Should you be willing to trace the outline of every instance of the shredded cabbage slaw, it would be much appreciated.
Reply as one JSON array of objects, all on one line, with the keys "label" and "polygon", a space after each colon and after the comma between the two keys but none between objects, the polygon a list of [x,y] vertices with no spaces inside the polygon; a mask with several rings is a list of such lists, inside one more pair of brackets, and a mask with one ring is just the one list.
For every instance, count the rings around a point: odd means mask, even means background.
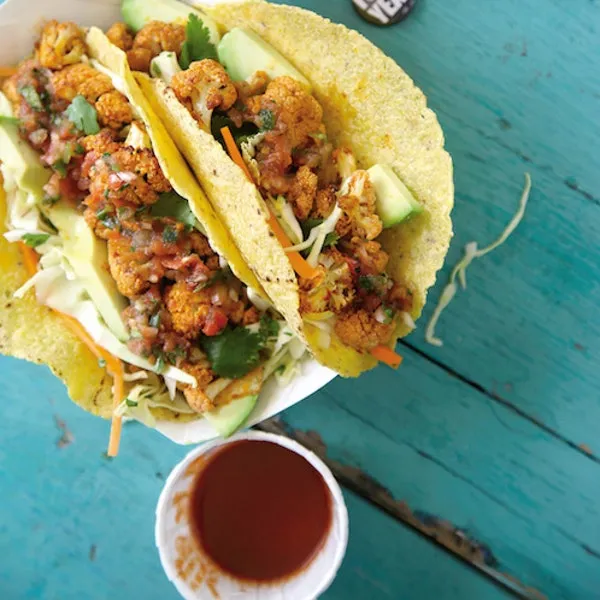
[{"label": "shredded cabbage slaw", "polygon": [[458,279],[462,288],[466,289],[467,285],[466,278],[466,270],[473,261],[486,255],[504,243],[520,223],[524,216],[531,189],[531,178],[529,173],[525,173],[525,183],[517,210],[513,217],[499,237],[492,244],[479,250],[475,241],[470,242],[465,246],[463,258],[455,266],[451,272],[448,283],[444,288],[426,329],[425,336],[426,342],[437,347],[443,346],[443,341],[435,335],[435,328],[443,311],[451,302],[457,291],[456,279]]}]

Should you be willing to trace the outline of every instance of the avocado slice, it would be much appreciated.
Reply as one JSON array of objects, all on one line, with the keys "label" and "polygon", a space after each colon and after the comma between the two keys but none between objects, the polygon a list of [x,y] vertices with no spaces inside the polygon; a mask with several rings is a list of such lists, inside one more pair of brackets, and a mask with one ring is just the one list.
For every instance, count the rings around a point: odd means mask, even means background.
[{"label": "avocado slice", "polygon": [[203,413],[203,415],[220,436],[227,437],[231,435],[243,425],[256,405],[258,399],[258,395],[249,395],[235,400],[211,411]]},{"label": "avocado slice", "polygon": [[175,22],[183,24],[187,23],[188,18],[190,13],[194,13],[203,23],[208,29],[210,33],[210,41],[216,45],[219,41],[220,37],[216,23],[207,15],[202,11],[185,4],[176,0],[123,0],[121,7],[122,16],[126,24],[136,32],[143,28],[149,21],[156,20],[171,23]]},{"label": "avocado slice", "polygon": [[281,54],[252,31],[240,28],[235,28],[225,34],[218,46],[217,51],[219,60],[225,67],[232,79],[239,81],[249,79],[256,71],[265,71],[270,78],[287,75],[299,81],[310,91],[311,86],[308,80],[285,58]]},{"label": "avocado slice", "polygon": [[[51,172],[43,166],[37,153],[24,141],[20,137],[17,124],[5,121],[0,124],[0,160],[6,169],[12,173],[19,188],[34,195],[40,201],[44,194],[43,186],[48,182]],[[0,116],[12,116],[12,107],[10,102],[4,94],[0,92]]]},{"label": "avocado slice", "polygon": [[108,255],[106,243],[96,237],[82,215],[73,208],[63,203],[59,203],[48,209],[48,215],[52,222],[59,231],[60,238],[63,242],[64,252],[78,278],[82,281],[84,287],[108,327],[120,341],[126,341],[129,336],[122,319],[121,315],[127,304],[126,300],[119,292],[108,270]]},{"label": "avocado slice", "polygon": [[377,212],[382,221],[384,228],[389,228],[408,218],[410,216],[422,212],[423,208],[417,201],[409,190],[388,165],[376,164],[367,170],[377,198],[376,202]]}]

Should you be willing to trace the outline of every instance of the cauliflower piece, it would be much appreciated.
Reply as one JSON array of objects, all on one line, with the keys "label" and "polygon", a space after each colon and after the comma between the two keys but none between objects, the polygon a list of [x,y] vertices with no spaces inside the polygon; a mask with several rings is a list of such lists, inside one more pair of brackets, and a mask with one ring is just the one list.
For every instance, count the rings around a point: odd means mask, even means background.
[{"label": "cauliflower piece", "polygon": [[306,219],[312,210],[317,192],[318,180],[318,176],[314,173],[306,166],[302,166],[298,171],[290,188],[287,198],[293,205],[295,216],[302,221]]},{"label": "cauliflower piece", "polygon": [[142,204],[149,205],[156,202],[160,193],[167,192],[173,189],[161,170],[159,162],[151,149],[126,146],[116,141],[114,132],[108,129],[103,129],[97,134],[88,136],[82,139],[82,144],[87,153],[81,168],[82,176],[90,180],[90,196],[94,198],[107,199],[113,202],[118,199],[122,203],[129,203],[136,206]]},{"label": "cauliflower piece", "polygon": [[112,129],[119,130],[125,125],[129,123],[133,120],[133,112],[130,103],[124,95],[117,91],[113,90],[100,96],[96,103],[96,109],[100,125],[104,127],[108,127]]},{"label": "cauliflower piece", "polygon": [[95,152],[97,155],[108,154],[113,154],[121,148],[121,144],[116,139],[115,133],[107,129],[103,129],[98,133],[93,135],[89,135],[81,139],[80,142],[87,153]]},{"label": "cauliflower piece", "polygon": [[151,76],[159,78],[167,85],[170,85],[172,79],[175,74],[181,72],[181,69],[178,62],[176,54],[173,52],[161,52],[159,55],[153,58],[150,64],[149,71]]},{"label": "cauliflower piece", "polygon": [[[149,68],[151,59],[163,52],[163,51],[174,52],[179,55],[186,37],[186,29],[184,25],[170,23],[166,23],[159,21],[151,21],[140,30],[134,38],[132,48],[129,50],[128,55],[132,69],[147,72]],[[131,63],[131,58],[140,61],[140,66],[146,67],[142,69],[135,68]],[[142,65],[142,57],[145,61]],[[145,60],[147,57],[147,65]]]},{"label": "cauliflower piece", "polygon": [[131,70],[143,72],[149,72],[151,63],[153,56],[151,50],[144,48],[133,48],[126,52],[128,63]]},{"label": "cauliflower piece", "polygon": [[381,244],[374,241],[365,241],[357,237],[353,237],[350,242],[350,246],[355,257],[359,262],[361,266],[361,272],[368,274],[372,274],[376,275],[384,272],[390,257],[385,251],[381,249]]},{"label": "cauliflower piece", "polygon": [[311,140],[310,135],[323,130],[323,112],[321,107],[314,97],[308,93],[299,82],[288,76],[283,76],[273,79],[268,85],[264,95],[251,97],[247,103],[248,110],[255,115],[259,115],[261,110],[277,110],[277,124],[284,123],[286,130],[286,135],[292,148],[296,148]]},{"label": "cauliflower piece", "polygon": [[78,95],[84,96],[87,101],[93,104],[104,94],[114,90],[112,83],[109,77],[98,71],[89,65],[84,63],[78,63],[67,67],[52,74],[51,80],[54,92],[57,97],[70,102]]},{"label": "cauliflower piece", "polygon": [[320,218],[324,219],[330,215],[336,203],[336,198],[335,189],[331,186],[317,191],[315,202],[314,211],[312,215],[315,218]]},{"label": "cauliflower piece", "polygon": [[342,254],[337,249],[328,249],[323,254],[323,260],[333,262],[327,269],[321,265],[317,268],[319,272],[316,278],[310,279],[300,278],[300,310],[302,314],[311,313],[321,313],[329,310],[337,314],[343,311],[354,301],[356,294],[353,275],[347,262]]},{"label": "cauliflower piece", "polygon": [[198,413],[202,413],[215,408],[215,403],[202,391],[216,378],[210,367],[203,363],[194,364],[187,362],[183,362],[180,366],[184,371],[195,377],[197,384],[196,389],[189,385],[180,385],[181,389],[190,407]]},{"label": "cauliflower piece", "polygon": [[120,293],[129,298],[138,296],[149,289],[150,283],[148,279],[149,273],[148,265],[144,263],[145,259],[143,252],[131,251],[131,240],[122,236],[108,238],[108,261],[111,274],[116,283]]},{"label": "cauliflower piece", "polygon": [[193,291],[185,282],[181,281],[176,283],[167,289],[164,297],[166,306],[172,318],[173,329],[188,339],[193,340],[197,338],[205,324],[211,305],[211,299],[212,291],[209,287],[198,291]]},{"label": "cauliflower piece", "polygon": [[59,70],[66,66],[80,62],[86,51],[83,32],[75,23],[71,22],[59,23],[55,20],[50,20],[44,27],[42,31],[37,51],[38,57],[42,66],[55,70]]},{"label": "cauliflower piece", "polygon": [[358,169],[356,160],[351,150],[345,147],[335,149],[332,153],[331,158],[339,176],[339,180],[343,182],[353,174]]},{"label": "cauliflower piece", "polygon": [[124,51],[130,50],[133,45],[133,37],[129,30],[128,26],[122,22],[116,22],[110,27],[106,33],[106,35],[111,42],[112,43],[119,48]]},{"label": "cauliflower piece", "polygon": [[409,288],[406,286],[395,281],[386,299],[386,303],[400,311],[409,312],[412,310],[413,302],[413,295]]},{"label": "cauliflower piece", "polygon": [[344,212],[346,219],[340,219],[336,228],[337,233],[342,236],[348,233],[348,227],[354,236],[369,240],[375,239],[382,231],[383,225],[376,211],[376,195],[367,172],[363,170],[358,170],[345,180],[341,190],[338,203]]},{"label": "cauliflower piece", "polygon": [[342,314],[338,317],[334,326],[334,331],[342,342],[360,352],[368,352],[378,345],[385,344],[389,341],[394,329],[394,323],[387,324],[379,323],[373,315],[363,309],[355,311],[350,311]]},{"label": "cauliflower piece", "polygon": [[205,128],[209,129],[213,110],[217,108],[223,111],[230,109],[237,100],[237,92],[236,88],[223,67],[217,62],[211,59],[206,59],[192,63],[187,70],[175,74],[171,81],[171,87],[180,101],[186,105],[193,115]]}]

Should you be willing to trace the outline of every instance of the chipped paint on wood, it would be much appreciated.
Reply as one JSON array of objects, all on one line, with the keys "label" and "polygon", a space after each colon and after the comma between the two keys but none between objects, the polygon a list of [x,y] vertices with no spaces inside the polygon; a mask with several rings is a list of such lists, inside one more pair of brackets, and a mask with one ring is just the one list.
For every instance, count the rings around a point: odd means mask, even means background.
[{"label": "chipped paint on wood", "polygon": [[341,484],[367,500],[396,519],[402,521],[455,555],[510,589],[531,600],[547,600],[547,596],[535,589],[522,583],[512,576],[500,570],[500,566],[491,549],[484,543],[471,536],[467,530],[423,511],[411,509],[407,503],[401,500],[397,500],[385,486],[359,468],[334,460],[327,456],[327,447],[320,434],[315,431],[292,430],[281,418],[273,418],[258,425],[257,429],[291,437],[312,451],[327,464]]}]

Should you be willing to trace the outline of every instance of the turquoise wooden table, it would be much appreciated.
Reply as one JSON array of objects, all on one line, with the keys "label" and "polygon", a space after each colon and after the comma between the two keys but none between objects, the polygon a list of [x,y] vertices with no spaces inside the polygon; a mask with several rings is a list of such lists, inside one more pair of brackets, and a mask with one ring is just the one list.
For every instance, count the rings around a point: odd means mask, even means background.
[{"label": "turquoise wooden table", "polygon": [[[325,599],[495,599],[508,598],[600,599],[600,246],[600,70],[600,5],[595,0],[421,0],[408,20],[385,30],[365,23],[352,10],[350,0],[303,0],[298,3],[361,31],[400,63],[425,91],[443,126],[456,171],[455,240],[420,328],[399,346],[406,360],[397,373],[382,367],[355,381],[339,380],[263,427],[292,436],[324,455],[345,487],[351,522],[350,544],[344,565]],[[161,570],[153,541],[153,509],[167,473],[187,451],[136,424],[126,426],[120,458],[112,462],[103,457],[109,425],[88,415],[70,403],[61,384],[43,368],[3,357],[0,361],[0,596],[1,600],[172,599],[178,597]],[[424,327],[451,267],[468,241],[491,242],[515,211],[525,171],[529,171],[535,184],[525,220],[505,245],[469,268],[469,289],[459,294],[437,327],[446,344],[438,349],[424,343]]]}]

